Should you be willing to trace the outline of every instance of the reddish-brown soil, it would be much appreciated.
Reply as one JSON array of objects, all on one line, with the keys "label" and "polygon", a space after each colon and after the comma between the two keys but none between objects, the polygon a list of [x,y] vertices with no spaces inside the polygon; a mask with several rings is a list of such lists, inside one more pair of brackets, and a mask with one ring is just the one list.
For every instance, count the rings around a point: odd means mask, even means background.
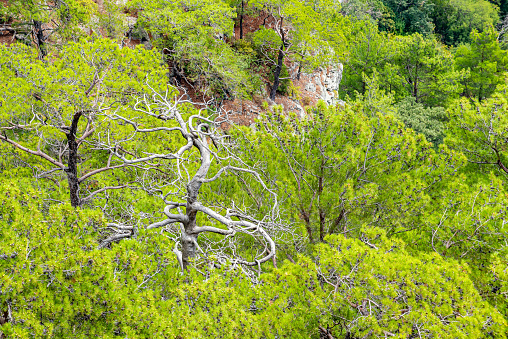
[{"label": "reddish-brown soil", "polygon": [[[7,24],[0,23],[0,44],[5,44],[9,45],[14,42],[14,34],[10,31],[6,30],[6,28],[10,28],[10,26],[7,22]],[[5,6],[8,4],[8,0],[0,0],[0,6]]]},{"label": "reddish-brown soil", "polygon": [[[263,24],[266,15],[261,14],[258,16],[252,16],[244,15],[243,20],[243,31],[244,37],[248,35],[250,33],[252,33],[258,30]],[[234,31],[235,35],[235,39],[240,39],[240,35],[239,18],[237,18],[235,27]]]},{"label": "reddish-brown soil", "polygon": [[[15,41],[14,34],[11,33],[6,31],[0,31],[0,44],[4,44],[9,45]],[[2,28],[2,25],[0,25],[0,28]]]}]

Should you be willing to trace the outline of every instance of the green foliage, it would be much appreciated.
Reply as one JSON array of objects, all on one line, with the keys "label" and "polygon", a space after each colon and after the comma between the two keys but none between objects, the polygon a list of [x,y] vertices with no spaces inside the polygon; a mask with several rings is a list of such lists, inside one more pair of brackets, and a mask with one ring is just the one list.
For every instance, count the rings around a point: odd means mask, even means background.
[{"label": "green foliage", "polygon": [[419,34],[415,34],[405,37],[397,37],[395,41],[396,54],[390,66],[389,65],[383,75],[387,77],[386,80],[390,89],[403,97],[410,95],[414,97],[418,103],[422,103],[432,106],[442,106],[457,96],[462,90],[460,81],[464,76],[463,72],[455,71],[453,56],[447,48],[439,43],[434,37],[425,37]]},{"label": "green foliage", "polygon": [[469,70],[469,76],[464,79],[464,94],[470,98],[474,98],[480,101],[490,96],[496,88],[496,86],[504,82],[504,72],[506,72],[508,65],[508,51],[502,50],[497,38],[498,36],[492,25],[480,33],[476,31],[471,32],[471,43],[466,45],[459,46],[455,54],[455,61],[458,69],[462,69]]},{"label": "green foliage", "polygon": [[468,277],[469,269],[467,265],[444,259],[436,254],[417,254],[408,252],[403,242],[388,239],[383,231],[369,229],[362,236],[362,241],[357,239],[349,239],[341,235],[334,235],[327,238],[327,244],[320,244],[316,249],[318,271],[323,275],[325,293],[329,292],[327,302],[330,325],[345,323],[351,333],[356,337],[373,336],[383,337],[388,335],[400,338],[424,336],[446,338],[465,338],[469,337],[482,338],[494,337],[505,338],[506,321],[494,307],[483,301],[472,282]]},{"label": "green foliage", "polygon": [[258,82],[255,75],[249,72],[249,59],[237,52],[226,42],[226,38],[233,36],[233,20],[237,13],[224,1],[206,0],[193,1],[183,0],[166,1],[160,0],[153,1],[133,1],[128,5],[139,10],[138,25],[148,30],[155,37],[154,41],[157,46],[167,50],[177,72],[183,73],[188,82],[195,84],[204,93],[210,92],[229,98],[240,96],[245,96],[257,90]]},{"label": "green foliage", "polygon": [[434,26],[430,17],[434,8],[432,1],[418,0],[382,0],[385,5],[390,11],[390,15],[393,19],[395,28],[395,33],[403,34],[406,33],[419,33],[425,35],[431,34],[433,32]]},{"label": "green foliage", "polygon": [[[184,39],[188,36],[195,38],[209,38],[215,35],[228,34],[232,34],[233,26],[234,10],[223,1],[217,1],[201,0],[192,2],[183,0],[165,1],[160,1],[157,0],[144,3],[134,2],[129,5],[135,8],[143,9],[140,19],[142,24],[148,25],[166,38],[169,39]],[[153,22],[148,23],[148,19],[153,19]]]},{"label": "green foliage", "polygon": [[[355,96],[355,91],[361,94],[365,93],[367,89],[367,84],[364,76],[371,77],[374,71],[383,72],[387,64],[391,62],[395,55],[396,51],[392,37],[383,32],[379,32],[376,25],[366,23],[355,33],[348,53],[344,61],[345,65],[343,79],[340,86],[340,91],[351,96]],[[384,84],[387,80],[383,76],[377,79]]]},{"label": "green foliage", "polygon": [[341,236],[327,237],[327,243],[316,247],[317,266],[308,258],[300,257],[297,264],[287,263],[269,273],[260,276],[260,284],[255,284],[237,271],[206,270],[206,278],[192,270],[183,275],[166,259],[171,243],[162,236],[150,236],[141,230],[137,239],[124,241],[108,250],[97,250],[97,231],[105,226],[99,212],[85,209],[72,209],[69,204],[51,205],[24,180],[3,180],[0,184],[4,197],[0,206],[0,256],[1,279],[0,307],[10,309],[12,320],[0,328],[4,335],[23,338],[87,338],[94,335],[108,338],[118,336],[160,338],[174,336],[201,338],[272,337],[316,337],[318,325],[334,327],[333,333],[344,331],[356,335],[368,333],[382,334],[388,331],[402,336],[418,330],[429,335],[455,337],[467,334],[478,338],[490,334],[500,338],[505,321],[493,308],[481,300],[468,277],[468,266],[445,260],[434,254],[410,255],[403,242],[387,239],[383,231],[362,230],[363,242]]},{"label": "green foliage", "polygon": [[415,97],[407,97],[396,105],[397,111],[397,115],[404,124],[409,128],[411,128],[415,131],[424,135],[428,141],[432,142],[436,146],[442,143],[444,137],[445,123],[447,115],[445,111],[442,107],[426,108],[421,104],[416,102]]},{"label": "green foliage", "polygon": [[[471,31],[475,30],[482,31],[490,25],[495,25],[499,22],[498,7],[487,0],[433,0],[429,1],[415,0],[408,1],[404,0],[381,0],[384,6],[374,5],[371,8],[371,12],[377,13],[378,18],[377,21],[379,28],[386,31],[403,35],[414,33],[419,33],[423,35],[436,34],[441,38],[442,42],[448,45],[456,45],[460,43],[468,42]],[[373,8],[379,8],[377,11]]]},{"label": "green foliage", "polygon": [[[360,101],[343,109],[336,107],[326,107],[322,104],[307,112],[307,117],[300,119],[293,115],[288,116],[277,110],[262,117],[257,125],[255,133],[244,130],[246,155],[253,163],[259,163],[274,180],[275,189],[285,204],[288,219],[296,223],[310,242],[322,241],[327,234],[338,232],[356,232],[360,224],[367,223],[392,229],[403,228],[419,217],[418,206],[426,203],[426,196],[420,189],[426,185],[425,181],[446,170],[433,165],[435,155],[430,144],[410,130],[406,130],[393,116],[373,112],[372,116],[362,114],[365,105]],[[421,166],[429,169],[424,171],[415,170]],[[412,204],[406,210],[406,204]]]},{"label": "green foliage", "polygon": [[492,302],[502,314],[506,317],[508,314],[508,300],[507,296],[508,290],[508,262],[507,251],[506,247],[500,251],[494,254],[493,257],[492,262],[489,268],[491,273],[490,277],[493,279],[489,283],[489,289],[491,290],[487,291],[489,298]]},{"label": "green foliage", "polygon": [[[1,205],[2,215],[0,222],[1,245],[0,253],[8,255],[9,259],[0,261],[2,271],[0,304],[4,310],[7,305],[11,308],[13,321],[0,328],[5,335],[19,338],[84,336],[103,335],[105,331],[112,334],[119,324],[113,320],[126,304],[122,289],[125,285],[119,275],[117,280],[113,279],[112,265],[118,264],[120,268],[134,257],[131,246],[125,243],[122,250],[116,253],[105,253],[95,249],[96,244],[93,238],[96,230],[102,226],[103,221],[100,213],[87,210],[75,210],[68,204],[56,206],[49,205],[27,182],[13,180],[1,183],[4,194]],[[122,276],[128,279],[136,279],[136,268],[131,271],[128,264],[123,269],[135,274]]]},{"label": "green foliage", "polygon": [[503,86],[492,98],[484,100],[482,103],[474,102],[470,102],[465,99],[453,106],[450,110],[449,132],[446,141],[450,146],[464,153],[472,164],[478,164],[480,169],[487,167],[488,171],[497,169],[503,173],[508,173],[508,169],[504,167],[508,164],[508,159],[506,154],[507,142],[508,121],[506,95],[506,88]]},{"label": "green foliage", "polygon": [[379,0],[352,0],[343,3],[341,10],[344,14],[356,20],[364,22],[369,22],[373,24],[379,24],[379,26],[388,29],[382,29],[386,31],[389,30],[388,27],[393,28],[393,20],[390,20],[386,14],[387,9],[385,5]]},{"label": "green foliage", "polygon": [[446,45],[457,45],[461,43],[466,43],[470,41],[470,35],[471,31],[476,30],[480,32],[490,26],[496,25],[499,19],[497,8],[485,0],[433,0],[434,8],[432,15],[432,19],[435,26],[435,32]]},{"label": "green foliage", "polygon": [[51,19],[55,19],[64,24],[62,28],[66,34],[69,34],[77,29],[77,25],[81,23],[89,22],[91,15],[95,14],[97,10],[97,6],[92,0],[71,0],[54,7],[54,12],[51,5],[45,0],[32,0],[26,1],[14,0],[10,1],[5,13],[12,18],[20,20],[17,24],[22,25],[30,25],[33,20],[49,23]]},{"label": "green foliage", "polygon": [[[486,271],[492,253],[499,250],[505,245],[508,235],[504,222],[506,217],[507,193],[503,185],[503,181],[491,174],[486,176],[475,182],[462,173],[450,178],[443,183],[439,189],[432,192],[434,203],[427,209],[427,217],[420,230],[423,239],[414,241],[430,245],[434,251],[444,256],[460,259],[467,259],[471,264],[474,270],[484,272]],[[416,235],[414,233],[407,235],[407,240]]]},{"label": "green foliage", "polygon": [[507,301],[503,294],[503,277],[500,272],[503,267],[505,250],[508,234],[506,227],[506,212],[508,192],[506,190],[504,180],[496,177],[492,174],[484,175],[478,175],[478,171],[465,166],[465,172],[450,180],[435,193],[434,199],[437,203],[432,205],[433,211],[426,212],[428,217],[423,226],[426,230],[425,234],[421,239],[416,240],[417,234],[424,234],[420,231],[407,234],[405,238],[424,251],[428,251],[429,248],[443,256],[467,262],[471,269],[469,275],[480,295],[504,315],[506,320]]},{"label": "green foliage", "polygon": [[372,78],[374,73],[380,74],[376,77],[380,88],[388,92],[394,93],[397,100],[401,100],[408,96],[413,96],[418,103],[422,103],[428,106],[445,106],[456,98],[462,91],[461,80],[465,78],[466,71],[459,71],[455,70],[453,55],[447,47],[443,45],[432,36],[426,37],[417,33],[409,36],[391,36],[378,31],[377,27],[367,23],[357,32],[345,61],[343,84],[341,86],[341,91],[353,97],[356,97],[355,91],[363,95],[369,87],[365,79]]},{"label": "green foliage", "polygon": [[122,5],[122,2],[114,0],[103,0],[102,5],[103,9],[96,14],[98,22],[94,30],[98,35],[104,35],[112,39],[117,40],[122,40],[125,34],[130,28],[127,21],[126,17],[124,13],[124,5]]}]

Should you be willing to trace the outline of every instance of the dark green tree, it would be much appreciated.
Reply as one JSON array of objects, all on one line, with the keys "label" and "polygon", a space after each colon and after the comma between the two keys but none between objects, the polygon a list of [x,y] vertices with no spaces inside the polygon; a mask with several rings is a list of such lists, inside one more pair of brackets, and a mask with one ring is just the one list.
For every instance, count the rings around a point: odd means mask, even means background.
[{"label": "dark green tree", "polygon": [[445,109],[441,107],[431,107],[425,108],[424,104],[418,103],[414,97],[411,96],[404,99],[396,105],[397,111],[397,115],[404,123],[408,127],[419,133],[425,135],[426,139],[431,142],[436,146],[442,143],[445,130],[445,122],[447,117]]},{"label": "dark green tree", "polygon": [[[365,102],[357,101],[343,110],[339,107],[325,107],[323,102],[308,112],[307,117],[301,120],[293,115],[285,116],[279,109],[261,118],[255,133],[244,130],[240,136],[253,164],[261,163],[267,174],[275,180],[274,189],[284,202],[288,220],[293,221],[310,243],[323,241],[326,235],[336,233],[356,234],[359,226],[365,223],[391,229],[403,228],[420,218],[416,206],[426,199],[420,188],[426,186],[425,181],[434,175],[422,170],[412,178],[414,170],[435,156],[433,148],[424,138],[407,129],[392,115],[368,111],[368,99],[366,95]],[[444,173],[446,166],[434,169],[435,173]],[[406,202],[412,206],[405,209]]]},{"label": "dark green tree", "polygon": [[403,34],[418,33],[425,35],[433,33],[434,25],[432,22],[431,16],[434,6],[431,1],[421,0],[381,0],[389,10],[389,16],[394,19],[395,33]]},{"label": "dark green tree", "polygon": [[498,9],[486,0],[433,0],[434,10],[431,15],[435,28],[434,32],[439,36],[442,42],[448,45],[457,45],[461,43],[469,42],[471,37],[470,33],[474,30],[482,31],[490,25],[496,25],[499,20]]}]

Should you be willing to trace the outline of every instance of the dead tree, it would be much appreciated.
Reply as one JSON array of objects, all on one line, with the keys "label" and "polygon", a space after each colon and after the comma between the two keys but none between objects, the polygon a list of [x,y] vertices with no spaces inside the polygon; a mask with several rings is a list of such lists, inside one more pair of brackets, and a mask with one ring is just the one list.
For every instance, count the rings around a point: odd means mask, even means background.
[{"label": "dead tree", "polygon": [[[173,185],[174,189],[160,195],[167,205],[163,211],[166,219],[149,225],[148,229],[162,228],[172,234],[175,245],[174,251],[182,268],[186,269],[193,258],[197,258],[202,250],[198,242],[199,235],[212,233],[233,239],[236,233],[242,233],[255,237],[264,248],[255,258],[247,260],[233,250],[230,256],[223,251],[219,256],[235,264],[250,266],[257,266],[275,257],[276,244],[271,234],[273,230],[284,228],[279,221],[277,198],[265,184],[257,171],[245,165],[231,150],[228,135],[223,135],[215,122],[199,114],[193,114],[185,119],[179,108],[185,100],[169,100],[168,96],[155,93],[151,99],[144,98],[135,106],[138,111],[165,121],[173,127],[164,127],[167,132],[177,133],[183,138],[178,150],[172,154],[167,154],[167,159],[172,158],[177,177]],[[271,195],[273,205],[270,213],[259,220],[237,207],[225,208],[208,207],[200,201],[200,192],[204,185],[212,183],[231,173],[240,173],[249,176]],[[209,224],[205,225],[199,224],[198,218],[200,214],[208,218]],[[197,159],[198,169],[192,174],[191,159]],[[211,175],[211,167],[215,159],[220,165]],[[166,200],[171,194],[175,197],[174,201]],[[151,130],[159,130],[160,126]]]}]

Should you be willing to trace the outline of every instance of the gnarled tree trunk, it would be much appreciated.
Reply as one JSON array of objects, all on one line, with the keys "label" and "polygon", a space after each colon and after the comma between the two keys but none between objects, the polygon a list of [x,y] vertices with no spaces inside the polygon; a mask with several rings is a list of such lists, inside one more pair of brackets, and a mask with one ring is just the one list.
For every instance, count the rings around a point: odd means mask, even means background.
[{"label": "gnarled tree trunk", "polygon": [[79,196],[79,182],[77,169],[78,155],[78,144],[76,140],[76,136],[78,124],[80,118],[83,112],[77,112],[74,116],[71,124],[69,132],[66,136],[67,136],[69,150],[68,161],[68,165],[65,171],[67,175],[68,182],[70,194],[70,199],[72,207],[78,207],[81,203]]},{"label": "gnarled tree trunk", "polygon": [[43,59],[47,54],[46,50],[45,49],[45,39],[41,21],[33,20],[34,28],[34,32],[33,30],[34,35],[34,39],[39,49],[40,53],[40,59]]},{"label": "gnarled tree trunk", "polygon": [[[275,243],[263,227],[268,223],[263,220],[257,220],[251,216],[245,215],[235,209],[227,209],[225,215],[201,204],[198,199],[200,191],[202,185],[217,180],[224,174],[228,172],[241,172],[248,173],[254,176],[264,189],[269,191],[273,194],[266,186],[258,173],[251,169],[227,165],[220,167],[214,176],[208,177],[212,159],[217,159],[217,154],[210,149],[209,141],[211,140],[217,149],[225,148],[224,138],[211,131],[214,125],[213,121],[199,115],[192,115],[186,123],[178,110],[177,105],[172,105],[168,99],[156,100],[162,111],[166,113],[158,117],[163,120],[174,119],[178,122],[179,127],[173,129],[179,131],[187,141],[175,154],[166,156],[167,159],[181,159],[185,153],[193,149],[198,149],[200,156],[200,167],[187,183],[185,193],[180,199],[186,202],[168,202],[164,200],[167,204],[163,211],[168,219],[148,225],[148,230],[167,226],[173,224],[181,224],[178,234],[175,239],[175,247],[173,251],[176,255],[183,270],[187,269],[193,258],[198,256],[199,247],[197,241],[200,234],[206,232],[226,236],[233,236],[239,232],[260,237],[265,244],[265,251],[258,254],[259,258],[249,261],[237,256],[233,261],[237,264],[256,267],[274,257],[276,250]],[[197,225],[197,213],[205,214],[209,220],[219,225]],[[272,211],[273,221],[279,213],[275,211],[278,207],[276,196]],[[179,174],[179,180],[188,180],[183,176]],[[145,99],[146,107],[151,106]],[[180,207],[185,207],[185,212],[181,211]],[[235,159],[234,155],[230,155],[231,160]],[[171,213],[176,209],[178,213]],[[178,166],[184,166],[181,162]],[[270,228],[275,226],[271,223]],[[175,232],[168,229],[170,233]],[[220,143],[218,147],[216,142]]]},{"label": "gnarled tree trunk", "polygon": [[244,10],[244,1],[243,0],[241,4],[242,8],[241,11],[239,24],[240,32],[240,39],[243,39],[243,26]]},{"label": "gnarled tree trunk", "polygon": [[277,91],[280,83],[280,76],[283,65],[284,53],[284,44],[282,44],[279,50],[277,65],[274,74],[274,82],[271,90],[270,97],[271,100],[275,100],[276,94]]}]

